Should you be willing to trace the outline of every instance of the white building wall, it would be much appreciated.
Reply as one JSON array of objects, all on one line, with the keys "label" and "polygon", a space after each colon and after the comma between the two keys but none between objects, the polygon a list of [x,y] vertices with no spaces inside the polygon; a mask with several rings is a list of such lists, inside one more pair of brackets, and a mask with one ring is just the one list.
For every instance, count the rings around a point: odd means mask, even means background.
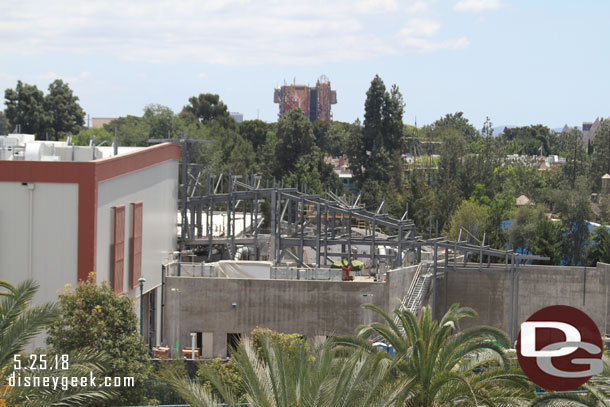
[{"label": "white building wall", "polygon": [[0,182],[0,279],[16,285],[29,278],[39,282],[41,288],[33,301],[40,303],[57,300],[58,291],[63,289],[66,284],[77,285],[78,235],[78,185],[74,183],[38,183]]},{"label": "white building wall", "polygon": [[[176,248],[176,217],[178,194],[178,161],[167,161],[166,162],[102,182],[98,186],[96,261],[97,282],[111,281],[112,277],[113,206],[125,205],[125,243],[124,290],[130,298],[139,299],[139,289],[131,290],[131,261],[130,252],[132,212],[131,203],[143,201],[142,252],[142,276],[147,279],[143,290],[147,292],[161,285],[161,266],[166,263],[170,255]],[[162,296],[158,295],[156,307],[157,311],[157,327],[161,324],[160,313]],[[139,317],[139,301],[133,307]],[[160,339],[160,330],[157,328],[157,344]]]},{"label": "white building wall", "polygon": [[132,209],[130,203],[143,201],[142,260],[142,276],[146,278],[144,292],[148,291],[161,284],[161,265],[166,262],[171,253],[176,247],[176,220],[178,185],[178,164],[175,160],[166,162],[102,182],[98,186],[96,261],[97,283],[112,280],[113,206],[125,205],[125,245],[124,290],[132,298],[138,297],[140,293],[131,291],[131,268],[130,245],[132,234]]}]

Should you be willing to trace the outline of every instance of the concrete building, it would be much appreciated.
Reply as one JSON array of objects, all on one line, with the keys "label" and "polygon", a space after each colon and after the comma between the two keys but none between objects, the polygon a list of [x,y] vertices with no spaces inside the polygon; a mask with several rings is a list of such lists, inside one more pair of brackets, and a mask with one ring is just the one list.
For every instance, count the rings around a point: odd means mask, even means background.
[{"label": "concrete building", "polygon": [[117,118],[101,118],[97,117],[95,118],[91,118],[91,127],[94,128],[103,128],[104,124],[108,124]]},{"label": "concrete building", "polygon": [[144,289],[145,323],[151,344],[157,343],[160,302],[161,268],[176,247],[176,228],[179,146],[175,144],[162,144],[146,148],[130,149],[124,153],[120,147],[115,154],[105,159],[102,151],[95,147],[73,147],[61,142],[35,142],[32,135],[10,135],[0,139],[0,238],[0,279],[16,285],[27,278],[37,281],[41,287],[35,299],[37,303],[57,300],[57,292],[67,284],[75,285],[84,280],[94,271],[97,283],[109,281],[115,291],[139,300],[138,278],[145,277]]},{"label": "concrete building", "polygon": [[[470,267],[458,267],[456,272],[450,265],[447,269],[448,281],[439,281],[437,300],[437,317],[441,316],[446,306],[455,303],[474,308],[479,314],[479,319],[464,319],[460,327],[465,328],[476,325],[489,325],[504,330],[515,340],[521,323],[527,320],[536,311],[549,305],[567,305],[575,307],[583,311],[593,319],[602,334],[610,333],[609,325],[610,319],[610,300],[609,296],[610,280],[610,264],[598,263],[596,267],[576,267],[533,265],[521,265],[513,272],[509,266],[495,264],[480,270],[477,264]],[[444,273],[445,268],[439,266],[439,273]]]},{"label": "concrete building", "polygon": [[169,266],[165,280],[162,341],[175,351],[177,343],[179,348],[186,349],[191,347],[191,333],[195,333],[197,346],[204,358],[227,357],[228,345],[240,338],[246,336],[256,327],[263,327],[286,333],[300,333],[311,339],[318,336],[353,335],[358,325],[381,321],[374,312],[362,309],[363,304],[374,304],[387,312],[398,307],[411,284],[418,266],[401,268],[387,273],[386,281],[377,281],[364,277],[349,281],[341,281],[342,269],[300,270],[297,281],[297,269],[273,268],[269,262],[239,262],[231,261],[216,265],[202,264],[187,270],[183,263],[181,273]]},{"label": "concrete building", "polygon": [[243,114],[238,112],[230,112],[229,114],[231,118],[235,120],[235,122],[239,123],[243,122],[244,118],[243,119]]},{"label": "concrete building", "polygon": [[319,120],[332,120],[331,105],[337,103],[336,91],[332,90],[329,79],[323,74],[318,80],[315,87],[310,87],[306,85],[296,85],[298,84],[286,85],[275,89],[274,94],[274,103],[279,103],[279,117],[282,117],[291,110],[295,108],[300,108],[304,115],[312,121]]},{"label": "concrete building", "polygon": [[[300,333],[310,339],[319,336],[352,335],[359,325],[381,322],[375,313],[362,309],[362,304],[373,304],[388,312],[409,301],[410,287],[417,276],[417,265],[389,271],[385,282],[360,279],[351,282],[340,281],[341,270],[303,269],[275,268],[264,262],[238,262],[230,261],[225,264],[202,264],[183,269],[181,274],[169,269],[165,280],[163,341],[174,349],[177,342],[182,349],[190,348],[191,332],[195,334],[197,347],[202,350],[202,357],[209,358],[227,355],[229,344],[248,334],[256,327],[264,327],[287,333]],[[539,309],[552,305],[569,305],[584,311],[594,320],[602,334],[610,334],[610,264],[598,263],[596,267],[576,267],[529,265],[492,264],[481,267],[477,264],[460,264],[454,270],[451,260],[446,268],[439,262],[435,296],[433,283],[428,286],[425,303],[431,307],[436,297],[436,317],[440,319],[447,308],[454,303],[474,308],[480,316],[476,319],[465,319],[460,323],[462,328],[480,325],[492,326],[503,330],[515,341],[522,322]]]}]

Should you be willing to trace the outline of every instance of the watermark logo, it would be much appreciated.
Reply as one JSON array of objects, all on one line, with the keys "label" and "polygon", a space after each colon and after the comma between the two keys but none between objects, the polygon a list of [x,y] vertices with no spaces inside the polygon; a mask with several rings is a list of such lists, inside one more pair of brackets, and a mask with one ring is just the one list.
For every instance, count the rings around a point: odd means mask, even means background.
[{"label": "watermark logo", "polygon": [[603,347],[600,333],[596,325],[588,315],[572,306],[557,305],[544,308],[533,314],[526,322],[522,323],[516,347],[519,363],[525,374],[537,385],[548,390],[559,391],[566,391],[573,390],[585,383],[594,375],[603,372],[602,352]]}]

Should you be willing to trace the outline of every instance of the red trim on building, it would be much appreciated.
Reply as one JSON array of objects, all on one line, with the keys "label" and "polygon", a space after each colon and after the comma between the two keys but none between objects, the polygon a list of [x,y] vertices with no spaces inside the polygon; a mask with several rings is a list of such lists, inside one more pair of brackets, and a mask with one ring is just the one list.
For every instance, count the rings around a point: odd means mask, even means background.
[{"label": "red trim on building", "polygon": [[164,143],[136,151],[94,161],[82,162],[7,161],[0,159],[0,182],[43,182],[74,183],[78,184],[78,282],[87,281],[90,272],[95,272],[96,254],[98,183],[102,181],[124,175],[167,161],[180,159],[180,146],[175,143]]},{"label": "red trim on building", "polygon": [[132,211],[132,227],[131,250],[131,289],[136,288],[139,284],[139,279],[141,276],[142,256],[143,216],[143,203],[141,202],[131,203]]},{"label": "red trim on building", "polygon": [[113,243],[112,250],[113,254],[112,265],[113,263],[112,272],[112,281],[113,291],[117,294],[124,292],[124,272],[125,232],[125,205],[114,206],[113,229]]},{"label": "red trim on building", "polygon": [[165,143],[156,145],[140,150],[129,153],[94,161],[96,165],[96,180],[99,182],[134,172],[159,163],[170,160],[180,160],[180,153],[181,149],[179,145],[175,143]]}]

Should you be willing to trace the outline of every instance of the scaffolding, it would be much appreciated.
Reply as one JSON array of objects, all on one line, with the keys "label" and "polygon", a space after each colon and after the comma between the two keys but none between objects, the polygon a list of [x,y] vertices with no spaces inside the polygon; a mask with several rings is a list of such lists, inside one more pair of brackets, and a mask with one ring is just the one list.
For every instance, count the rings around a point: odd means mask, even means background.
[{"label": "scaffolding", "polygon": [[[439,235],[437,230],[434,238],[425,239],[417,233],[414,222],[408,218],[408,206],[400,219],[394,218],[385,212],[383,201],[374,213],[361,206],[359,196],[352,202],[329,191],[322,195],[308,193],[306,188],[290,188],[274,180],[262,186],[262,176],[252,173],[236,175],[230,173],[215,175],[203,170],[201,165],[189,163],[190,145],[201,140],[173,140],[183,145],[181,169],[180,200],[181,216],[178,242],[182,253],[206,252],[209,260],[215,247],[227,248],[230,256],[235,255],[239,246],[248,246],[256,261],[265,257],[276,266],[285,259],[298,262],[300,266],[316,270],[340,259],[370,258],[372,264],[383,264],[390,268],[404,267],[409,253],[415,254],[415,264],[422,262],[422,248],[427,247],[433,252],[415,289],[417,293],[414,304],[404,304],[415,310],[420,309],[427,291],[431,290],[433,315],[438,315],[438,285],[441,280],[444,287],[443,309],[447,311],[449,282],[463,270],[477,268],[482,272],[510,272],[511,283],[510,302],[511,339],[518,334],[517,318],[518,312],[519,265],[528,260],[550,260],[546,257],[493,248],[486,242],[485,234],[481,240],[461,226],[457,239],[453,241]],[[222,227],[224,232],[222,236],[214,233],[214,214],[223,214]],[[310,260],[304,256],[305,248],[310,248],[315,254]],[[353,252],[352,247],[370,247],[369,252]],[[492,258],[496,258],[496,264],[492,266]],[[238,216],[242,226],[237,227]]]}]

